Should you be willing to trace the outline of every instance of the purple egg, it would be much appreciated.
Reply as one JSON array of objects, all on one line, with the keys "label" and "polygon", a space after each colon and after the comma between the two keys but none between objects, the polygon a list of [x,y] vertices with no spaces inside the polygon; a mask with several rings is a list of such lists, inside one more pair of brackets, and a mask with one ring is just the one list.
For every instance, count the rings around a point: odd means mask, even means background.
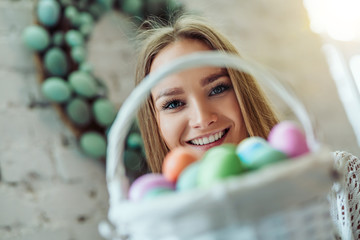
[{"label": "purple egg", "polygon": [[268,137],[268,141],[270,145],[274,148],[284,152],[287,156],[291,158],[296,157],[309,152],[309,148],[307,144],[305,135],[295,122],[289,121],[283,121],[274,126],[271,130]]},{"label": "purple egg", "polygon": [[142,176],[136,179],[131,186],[129,190],[129,199],[133,201],[137,201],[142,199],[147,192],[152,189],[161,187],[162,188],[168,188],[172,190],[176,189],[175,188],[175,184],[167,180],[166,179],[162,174],[156,174],[150,173]]}]

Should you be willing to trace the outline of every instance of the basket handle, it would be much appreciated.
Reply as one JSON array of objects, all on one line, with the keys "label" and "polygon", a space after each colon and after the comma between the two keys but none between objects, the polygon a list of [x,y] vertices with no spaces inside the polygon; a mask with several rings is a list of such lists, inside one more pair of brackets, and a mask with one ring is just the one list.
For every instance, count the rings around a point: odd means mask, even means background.
[{"label": "basket handle", "polygon": [[272,89],[292,108],[294,113],[303,126],[309,148],[313,152],[317,150],[320,146],[315,136],[309,116],[305,108],[299,100],[274,77],[257,64],[246,61],[235,55],[212,51],[190,54],[179,58],[162,67],[146,76],[142,82],[133,90],[123,104],[116,117],[108,135],[106,174],[110,199],[110,205],[112,201],[117,201],[126,199],[129,186],[129,182],[125,174],[125,168],[123,162],[118,160],[122,159],[124,150],[124,141],[132,123],[140,106],[149,95],[151,90],[160,80],[169,75],[187,69],[206,66],[212,66],[233,68],[251,75],[258,81],[266,85]]}]

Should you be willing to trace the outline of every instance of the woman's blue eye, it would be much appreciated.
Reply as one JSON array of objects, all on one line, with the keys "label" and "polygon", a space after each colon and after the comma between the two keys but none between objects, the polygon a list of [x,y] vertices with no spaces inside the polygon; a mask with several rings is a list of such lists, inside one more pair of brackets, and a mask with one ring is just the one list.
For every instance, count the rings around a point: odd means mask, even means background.
[{"label": "woman's blue eye", "polygon": [[211,90],[210,94],[209,94],[210,96],[220,94],[229,89],[230,87],[231,86],[220,84],[222,85],[219,85],[215,87]]},{"label": "woman's blue eye", "polygon": [[163,109],[175,109],[184,105],[181,101],[177,100],[174,100],[167,102],[163,105]]}]

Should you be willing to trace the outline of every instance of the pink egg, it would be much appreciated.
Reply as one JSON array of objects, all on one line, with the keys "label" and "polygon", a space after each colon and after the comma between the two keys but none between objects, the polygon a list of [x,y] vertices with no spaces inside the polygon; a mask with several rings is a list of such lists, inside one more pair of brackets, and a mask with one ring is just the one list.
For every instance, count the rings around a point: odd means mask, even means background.
[{"label": "pink egg", "polygon": [[268,141],[270,145],[274,148],[284,152],[287,156],[291,158],[296,157],[309,152],[309,149],[307,144],[305,135],[295,122],[289,121],[283,121],[274,126],[271,130],[268,137]]},{"label": "pink egg", "polygon": [[172,190],[176,189],[175,188],[175,184],[167,180],[163,175],[159,174],[148,173],[136,179],[131,186],[129,190],[129,199],[133,201],[137,201],[142,199],[147,192],[152,189],[161,187],[162,188],[168,188]]}]

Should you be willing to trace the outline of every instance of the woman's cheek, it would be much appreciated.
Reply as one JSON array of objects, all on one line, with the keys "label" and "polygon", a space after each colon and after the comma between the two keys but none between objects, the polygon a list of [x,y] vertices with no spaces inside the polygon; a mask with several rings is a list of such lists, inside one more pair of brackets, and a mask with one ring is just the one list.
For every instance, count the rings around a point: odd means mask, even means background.
[{"label": "woman's cheek", "polygon": [[160,114],[159,123],[160,128],[163,138],[170,150],[177,146],[181,145],[180,144],[181,135],[183,131],[182,129],[183,129],[184,124],[181,117],[179,116],[170,116],[167,114]]}]

